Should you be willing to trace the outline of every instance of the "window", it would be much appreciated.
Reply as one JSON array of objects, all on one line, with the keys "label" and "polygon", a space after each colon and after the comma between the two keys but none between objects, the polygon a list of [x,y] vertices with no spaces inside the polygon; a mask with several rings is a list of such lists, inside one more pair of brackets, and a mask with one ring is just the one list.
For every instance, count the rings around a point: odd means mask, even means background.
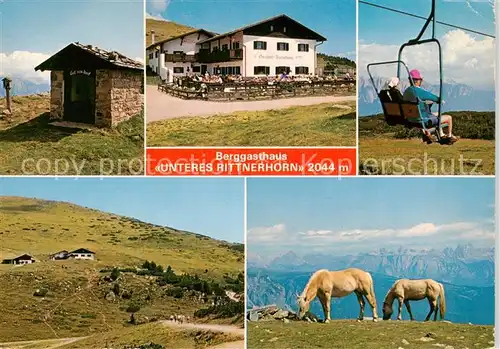
[{"label": "window", "polygon": [[202,72],[201,71],[201,67],[199,66],[194,66],[193,68],[193,72],[196,73]]},{"label": "window", "polygon": [[222,51],[227,51],[229,49],[228,44],[223,44],[222,47]]},{"label": "window", "polygon": [[233,49],[235,50],[240,48],[240,43],[238,42],[233,42],[232,46],[232,50]]},{"label": "window", "polygon": [[302,74],[309,74],[309,67],[301,66],[299,66],[295,68],[295,74],[299,75]]},{"label": "window", "polygon": [[298,44],[298,51],[301,52],[308,52],[309,50],[309,44]]},{"label": "window", "polygon": [[154,56],[153,53],[150,53],[149,55],[149,59],[153,59]]},{"label": "window", "polygon": [[158,51],[155,51],[155,58],[159,57],[158,56]]},{"label": "window", "polygon": [[273,32],[274,30],[274,26],[272,25],[270,25],[270,31]]},{"label": "window", "polygon": [[254,69],[254,75],[269,75],[270,73],[270,67],[262,66],[255,66]]},{"label": "window", "polygon": [[219,47],[218,46],[214,46],[212,50],[212,52],[216,52],[219,51]]},{"label": "window", "polygon": [[180,74],[184,73],[184,67],[174,67],[173,70],[174,74]]},{"label": "window", "polygon": [[283,29],[283,31],[285,34],[287,30],[286,25]]},{"label": "window", "polygon": [[288,51],[289,49],[289,45],[288,43],[278,42],[277,45],[277,50],[280,51]]},{"label": "window", "polygon": [[289,73],[290,71],[290,67],[286,66],[278,66],[280,67],[276,67],[276,73],[274,74],[279,75],[283,73]]},{"label": "window", "polygon": [[267,42],[261,41],[254,41],[254,49],[259,50],[266,50],[267,48]]}]

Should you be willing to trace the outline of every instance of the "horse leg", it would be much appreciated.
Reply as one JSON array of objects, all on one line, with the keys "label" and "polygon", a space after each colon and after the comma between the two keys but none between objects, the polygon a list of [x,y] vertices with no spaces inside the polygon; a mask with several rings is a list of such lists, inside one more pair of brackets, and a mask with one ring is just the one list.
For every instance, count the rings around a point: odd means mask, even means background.
[{"label": "horse leg", "polygon": [[414,321],[413,315],[412,314],[409,300],[404,300],[404,303],[410,316],[410,320],[413,321]]},{"label": "horse leg", "polygon": [[436,307],[436,304],[434,303],[438,303],[434,300],[431,300],[429,299],[430,310],[424,321],[429,321],[430,318]]},{"label": "horse leg", "polygon": [[324,321],[326,324],[328,317],[326,303],[326,298],[324,294],[320,292],[318,292],[317,296],[320,301],[324,314]]},{"label": "horse leg", "polygon": [[360,311],[359,315],[358,320],[362,321],[364,318],[364,314],[365,302],[361,293],[357,292],[356,291],[356,295],[360,306]]},{"label": "horse leg", "polygon": [[373,320],[376,321],[378,318],[377,310],[377,306],[374,294],[370,293],[367,293],[365,296],[372,309],[373,316]]},{"label": "horse leg", "polygon": [[398,299],[399,306],[398,307],[398,313],[397,320],[402,320],[402,307],[404,300],[404,298],[400,297]]},{"label": "horse leg", "polygon": [[439,305],[438,306],[437,297],[435,301],[436,304],[434,314],[434,321],[437,321],[437,316]]},{"label": "horse leg", "polygon": [[325,323],[329,323],[331,319],[330,317],[331,307],[331,291],[330,293],[329,291],[324,293],[325,309]]}]

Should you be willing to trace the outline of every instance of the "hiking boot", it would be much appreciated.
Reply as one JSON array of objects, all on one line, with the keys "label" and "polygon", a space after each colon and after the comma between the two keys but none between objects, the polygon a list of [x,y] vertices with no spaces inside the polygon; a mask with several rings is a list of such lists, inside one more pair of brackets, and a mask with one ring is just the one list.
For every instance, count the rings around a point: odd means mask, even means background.
[{"label": "hiking boot", "polygon": [[430,134],[424,133],[426,134],[423,134],[422,138],[423,142],[427,142],[425,143],[430,144],[433,142],[431,137]]}]

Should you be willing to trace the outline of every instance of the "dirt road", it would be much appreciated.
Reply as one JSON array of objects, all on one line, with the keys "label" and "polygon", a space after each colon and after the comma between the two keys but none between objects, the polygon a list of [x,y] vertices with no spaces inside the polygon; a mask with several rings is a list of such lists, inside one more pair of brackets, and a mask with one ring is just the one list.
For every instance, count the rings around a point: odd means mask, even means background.
[{"label": "dirt road", "polygon": [[148,85],[146,91],[146,116],[147,122],[151,122],[179,117],[200,116],[212,116],[218,114],[226,114],[238,111],[253,111],[277,109],[281,109],[296,106],[304,106],[325,103],[336,103],[356,100],[356,96],[323,96],[311,97],[291,98],[275,100],[251,101],[220,102],[216,102],[197,100],[185,100],[173,97],[163,92],[158,91],[156,86]]},{"label": "dirt road", "polygon": [[162,321],[163,325],[171,327],[178,327],[188,329],[192,329],[205,330],[209,331],[226,333],[241,336],[243,340],[225,343],[224,343],[214,347],[210,347],[209,349],[244,349],[245,347],[244,339],[245,333],[245,329],[235,326],[224,325],[208,324],[186,323],[181,324],[176,322],[168,321]]},{"label": "dirt road", "polygon": [[50,349],[55,349],[74,342],[87,338],[88,337],[75,337],[71,338],[64,338],[56,339],[40,340],[26,341],[12,342],[0,343],[0,349],[21,349],[27,347],[31,348]]}]

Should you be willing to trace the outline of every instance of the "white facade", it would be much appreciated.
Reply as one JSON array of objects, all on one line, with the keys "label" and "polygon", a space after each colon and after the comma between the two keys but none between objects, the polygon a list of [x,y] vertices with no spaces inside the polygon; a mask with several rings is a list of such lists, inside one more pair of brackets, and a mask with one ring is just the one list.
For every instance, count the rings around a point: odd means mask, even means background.
[{"label": "white facade", "polygon": [[95,254],[91,253],[71,253],[69,258],[76,259],[93,260],[95,259]]},{"label": "white facade", "polygon": [[[153,71],[160,75],[162,79],[172,82],[174,76],[184,76],[193,69],[193,62],[174,62],[166,61],[165,56],[171,54],[182,53],[189,56],[194,56],[198,51],[198,47],[197,42],[210,38],[209,36],[202,32],[196,32],[191,34],[168,41],[159,44],[160,50],[155,49],[159,45],[156,45],[147,50],[147,56],[149,60],[149,65]],[[194,65],[202,65],[194,63]]]},{"label": "white facade", "polygon": [[[269,23],[268,35],[264,29],[262,36],[244,34],[244,30],[233,32],[210,38],[209,34],[204,31],[196,32],[155,45],[151,45],[147,52],[150,68],[168,82],[172,82],[174,77],[186,76],[188,73],[201,74],[207,71],[211,74],[234,74],[249,77],[270,75],[271,76],[279,75],[285,70],[292,75],[316,75],[317,60],[316,55],[318,42],[326,39],[302,26],[298,32],[295,21],[289,18],[285,25],[278,23],[274,27],[273,20],[280,20],[275,18],[256,24],[262,33],[262,23]],[[220,51],[231,51],[231,59],[214,63],[205,63],[197,60],[203,59],[197,55],[202,49],[209,52]],[[175,62],[167,55],[181,52],[189,56],[184,63],[175,58]],[[302,36],[310,38],[316,36],[318,40],[294,38],[288,36],[298,37]],[[289,29],[296,29],[294,33],[287,34],[287,27],[290,23]],[[204,52],[205,62],[207,52]],[[304,35],[300,31],[306,31]],[[156,49],[159,44],[160,50]],[[277,33],[276,29],[282,31]]]},{"label": "white facade", "polygon": [[33,259],[27,260],[22,259],[20,260],[15,260],[13,264],[20,265],[31,264],[35,262]]},{"label": "white facade", "polygon": [[[308,75],[315,74],[316,62],[316,40],[286,38],[268,37],[260,37],[244,35],[244,76],[257,76],[263,74],[255,74],[255,67],[264,67],[269,68],[269,75],[280,75],[276,70],[277,67],[286,67],[290,69],[290,75]],[[254,42],[266,42],[266,49],[254,49],[254,43]],[[288,50],[278,50],[278,43],[284,43],[288,44]],[[303,44],[307,45],[307,51],[299,51],[299,44]],[[295,69],[300,66],[303,73],[301,73]],[[303,45],[300,46],[304,49]]]}]

